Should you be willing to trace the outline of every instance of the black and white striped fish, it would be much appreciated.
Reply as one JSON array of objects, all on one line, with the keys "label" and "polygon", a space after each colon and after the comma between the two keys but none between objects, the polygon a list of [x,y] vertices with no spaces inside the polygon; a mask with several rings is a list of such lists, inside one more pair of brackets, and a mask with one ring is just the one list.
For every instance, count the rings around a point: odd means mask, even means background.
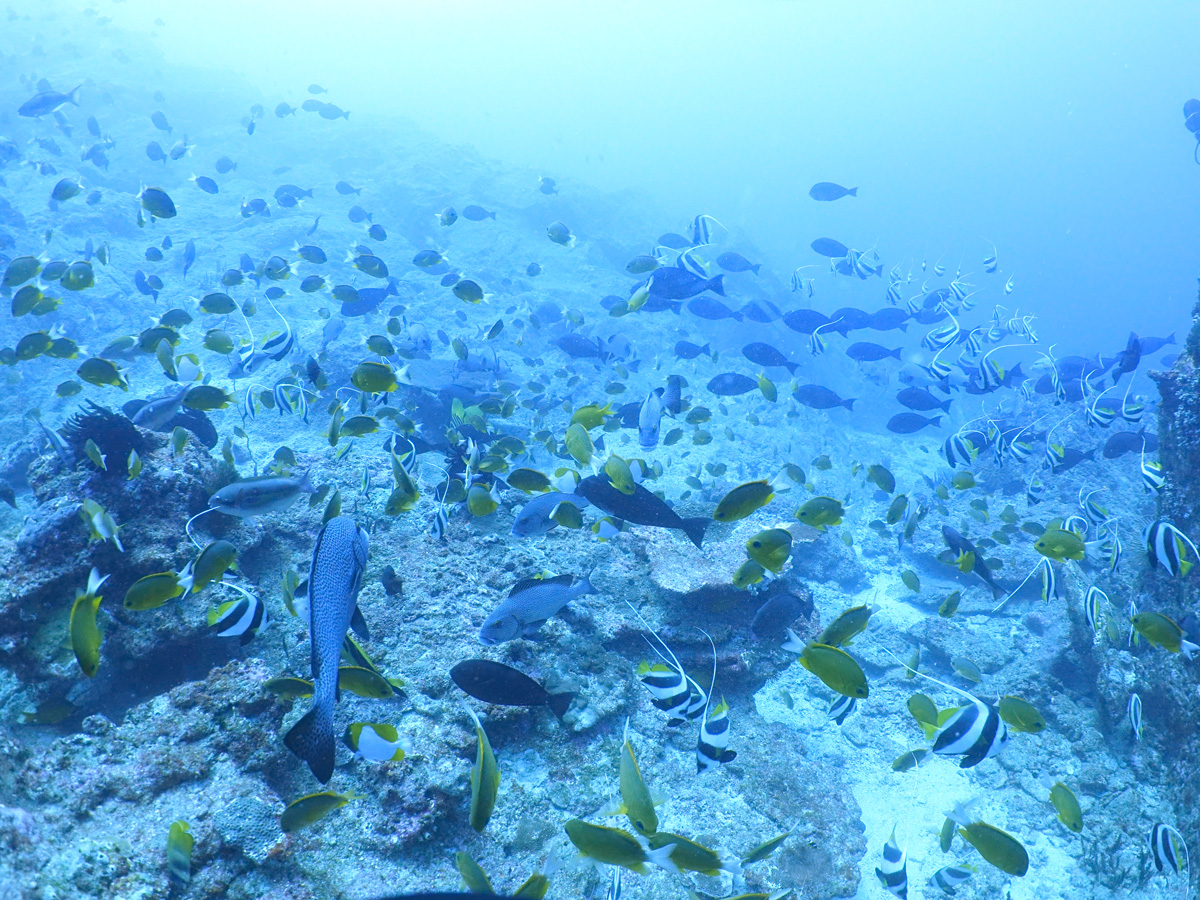
[{"label": "black and white striped fish", "polygon": [[1127,712],[1132,731],[1135,738],[1138,742],[1142,739],[1143,723],[1143,713],[1142,702],[1139,694],[1135,692],[1130,695],[1127,707]]},{"label": "black and white striped fish", "polygon": [[1040,570],[1042,583],[1041,598],[1043,602],[1049,602],[1049,599],[1058,599],[1057,578],[1053,566],[1048,558],[1043,558],[1037,566]]},{"label": "black and white striped fish", "polygon": [[690,237],[693,246],[703,246],[711,244],[710,222],[721,225],[716,219],[708,215],[700,214],[695,217],[692,224]]},{"label": "black and white striped fish", "polygon": [[1008,731],[996,708],[962,691],[964,696],[971,698],[971,703],[958,709],[937,732],[934,738],[933,752],[940,755],[960,756],[959,768],[970,768],[997,754],[1008,740]]},{"label": "black and white striped fish", "polygon": [[839,726],[843,725],[847,717],[855,710],[857,703],[857,699],[853,697],[843,695],[839,695],[833,702],[830,707],[828,713],[828,717],[836,722]]},{"label": "black and white striped fish", "polygon": [[1186,575],[1200,557],[1200,552],[1192,541],[1177,528],[1165,520],[1154,520],[1146,527],[1143,537],[1152,567],[1162,566],[1172,577]]},{"label": "black and white striped fish", "polygon": [[907,898],[908,885],[906,867],[906,851],[901,849],[896,842],[894,827],[891,836],[884,847],[882,864],[874,870],[880,882],[889,892],[903,900]]},{"label": "black and white striped fish", "polygon": [[972,866],[945,866],[937,871],[929,880],[928,884],[932,887],[936,887],[948,894],[954,894],[954,889],[969,880],[976,871]]},{"label": "black and white striped fish", "polygon": [[1046,490],[1046,486],[1036,474],[1031,476],[1027,484],[1026,496],[1029,504],[1035,505],[1043,500]]},{"label": "black and white striped fish", "polygon": [[622,891],[622,867],[614,865],[612,868],[611,880],[605,894],[605,900],[620,900]]},{"label": "black and white striped fish", "polygon": [[668,714],[668,726],[675,727],[687,721],[686,714],[692,695],[690,683],[684,674],[668,665],[661,663],[651,664],[643,660],[637,668],[637,676],[650,693],[653,705]]},{"label": "black and white striped fish", "polygon": [[1159,822],[1152,827],[1148,837],[1149,846],[1157,871],[1161,872],[1168,866],[1174,874],[1179,874],[1181,867],[1181,857],[1185,868],[1190,869],[1186,844],[1180,832],[1172,826]]},{"label": "black and white striped fish", "polygon": [[242,646],[249,642],[270,623],[262,598],[227,583],[223,582],[225,586],[238,590],[244,595],[238,599],[227,602],[208,612],[207,617],[208,624],[222,637],[239,636]]},{"label": "black and white striped fish", "polygon": [[942,446],[942,455],[951,467],[955,468],[960,464],[966,466],[974,462],[977,452],[971,441],[959,432],[947,438]]},{"label": "black and white striped fish", "polygon": [[983,260],[984,271],[988,274],[992,274],[996,272],[998,268],[998,262],[996,248],[993,243],[991,253],[986,255]]},{"label": "black and white striped fish", "polygon": [[669,715],[668,727],[680,725],[703,714],[708,706],[708,694],[692,679],[688,676],[670,647],[658,636],[632,604],[626,603],[654,639],[644,638],[662,662],[653,664],[643,661],[638,665],[637,674],[639,679],[651,694],[652,704]]},{"label": "black and white striped fish", "polygon": [[1148,492],[1160,493],[1165,485],[1165,478],[1161,463],[1154,461],[1147,462],[1144,457],[1144,449],[1139,468],[1142,480]]},{"label": "black and white striped fish", "polygon": [[1123,552],[1123,547],[1115,521],[1114,519],[1102,527],[1102,536],[1100,542],[1100,557],[1108,561],[1110,574],[1115,574]]},{"label": "black and white striped fish", "polygon": [[737,753],[727,748],[730,737],[729,707],[723,697],[719,704],[706,714],[702,722],[696,752],[698,774],[736,759]]},{"label": "black and white striped fish", "polygon": [[1083,603],[1085,618],[1093,633],[1099,633],[1103,623],[1103,609],[1107,606],[1109,598],[1104,591],[1092,584],[1086,593]]}]

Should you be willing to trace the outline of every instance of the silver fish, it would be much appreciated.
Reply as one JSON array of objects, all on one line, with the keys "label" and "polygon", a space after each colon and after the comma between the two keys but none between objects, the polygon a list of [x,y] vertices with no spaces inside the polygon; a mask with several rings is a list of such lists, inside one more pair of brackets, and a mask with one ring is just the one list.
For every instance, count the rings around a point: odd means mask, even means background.
[{"label": "silver fish", "polygon": [[649,393],[640,408],[638,422],[638,436],[640,448],[644,450],[653,450],[658,444],[662,409],[661,398],[664,393],[664,389],[660,388]]},{"label": "silver fish", "polygon": [[533,537],[542,535],[556,527],[557,522],[549,516],[560,502],[569,502],[581,508],[589,506],[590,502],[579,494],[549,491],[539,494],[531,499],[517,512],[512,529],[512,534],[517,537]]},{"label": "silver fish", "polygon": [[351,627],[362,637],[367,637],[367,629],[356,603],[368,558],[369,542],[367,534],[350,517],[335,517],[323,527],[314,546],[308,582],[308,612],[311,647],[311,667],[314,686],[312,707],[289,731],[284,739],[286,746],[307,763],[314,776],[323,783],[328,782],[333,772],[335,751],[334,706],[338,697],[338,664],[347,629]]},{"label": "silver fish", "polygon": [[307,471],[300,478],[269,476],[246,479],[225,486],[211,496],[209,502],[210,508],[242,519],[288,509],[302,493],[311,493],[315,490]]},{"label": "silver fish", "polygon": [[139,427],[154,431],[162,431],[180,410],[184,396],[190,386],[181,387],[176,393],[146,403],[132,418],[133,423]]},{"label": "silver fish", "polygon": [[559,612],[574,598],[595,592],[587,577],[579,578],[568,574],[549,578],[526,578],[514,585],[509,594],[486,619],[480,629],[479,641],[487,646],[514,639],[520,636],[533,637],[545,621]]}]

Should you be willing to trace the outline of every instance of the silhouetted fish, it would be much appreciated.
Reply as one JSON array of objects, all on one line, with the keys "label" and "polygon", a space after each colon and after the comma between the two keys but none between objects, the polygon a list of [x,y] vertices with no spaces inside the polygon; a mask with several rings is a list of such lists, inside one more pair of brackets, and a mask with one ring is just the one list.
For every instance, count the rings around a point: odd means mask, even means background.
[{"label": "silhouetted fish", "polygon": [[818,238],[810,243],[811,249],[820,255],[835,259],[843,258],[847,256],[850,248],[835,239],[829,238]]},{"label": "silhouetted fish", "polygon": [[834,201],[846,196],[856,197],[858,188],[846,188],[835,183],[827,182],[820,182],[810,187],[809,196],[814,200],[827,202]]}]

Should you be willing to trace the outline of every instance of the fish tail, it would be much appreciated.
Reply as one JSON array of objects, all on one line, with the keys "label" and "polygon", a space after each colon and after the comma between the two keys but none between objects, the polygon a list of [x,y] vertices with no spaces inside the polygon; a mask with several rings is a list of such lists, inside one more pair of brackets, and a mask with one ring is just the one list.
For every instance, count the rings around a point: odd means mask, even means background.
[{"label": "fish tail", "polygon": [[701,547],[707,526],[711,523],[712,519],[705,517],[696,517],[683,520],[682,528],[688,537],[697,548]]},{"label": "fish tail", "polygon": [[858,187],[854,187],[847,190],[847,195],[853,197],[857,197]]},{"label": "fish tail", "polygon": [[890,355],[894,357],[895,359],[899,360],[901,359],[901,355],[903,348],[899,347],[891,351]]},{"label": "fish tail", "polygon": [[842,401],[841,404],[843,406],[849,411],[853,411],[853,404],[856,402],[857,398],[850,398]]},{"label": "fish tail", "polygon": [[708,281],[706,288],[723,297],[726,296],[723,284],[724,274],[718,274]]},{"label": "fish tail", "polygon": [[751,271],[757,276],[759,275],[759,271],[761,267],[761,264],[755,264],[751,266]]},{"label": "fish tail", "polygon": [[295,754],[307,763],[313,775],[322,783],[327,783],[332,776],[334,765],[335,739],[333,729],[332,705],[318,702],[288,731],[284,738],[285,745]]},{"label": "fish tail", "polygon": [[562,718],[567,711],[575,695],[574,692],[561,692],[563,693],[551,694],[547,700],[547,705],[557,717]]}]

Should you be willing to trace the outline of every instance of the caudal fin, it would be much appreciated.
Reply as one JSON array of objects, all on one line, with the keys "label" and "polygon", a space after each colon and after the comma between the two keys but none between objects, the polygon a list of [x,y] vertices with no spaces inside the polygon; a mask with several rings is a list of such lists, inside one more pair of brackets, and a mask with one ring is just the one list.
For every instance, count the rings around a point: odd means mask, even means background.
[{"label": "caudal fin", "polygon": [[726,296],[723,284],[724,274],[718,274],[708,281],[705,288],[721,296]]},{"label": "caudal fin", "polygon": [[564,692],[549,695],[547,701],[547,705],[557,717],[562,718],[568,710],[575,695],[573,692]]},{"label": "caudal fin", "polygon": [[755,264],[751,266],[752,273],[758,276],[760,269],[762,264]]},{"label": "caudal fin", "polygon": [[857,197],[858,187],[848,189],[847,194],[852,197]]},{"label": "caudal fin", "polygon": [[328,783],[333,773],[335,753],[335,739],[333,731],[332,710],[321,705],[314,704],[313,708],[298,721],[284,737],[284,743],[291,751],[307,763],[313,775],[322,783]]},{"label": "caudal fin", "polygon": [[702,543],[707,527],[713,520],[706,517],[696,517],[694,518],[684,519],[682,527],[688,537],[697,548],[701,547]]},{"label": "caudal fin", "polygon": [[853,411],[853,405],[856,401],[857,398],[850,398],[842,401],[841,404],[843,406],[849,411]]}]

